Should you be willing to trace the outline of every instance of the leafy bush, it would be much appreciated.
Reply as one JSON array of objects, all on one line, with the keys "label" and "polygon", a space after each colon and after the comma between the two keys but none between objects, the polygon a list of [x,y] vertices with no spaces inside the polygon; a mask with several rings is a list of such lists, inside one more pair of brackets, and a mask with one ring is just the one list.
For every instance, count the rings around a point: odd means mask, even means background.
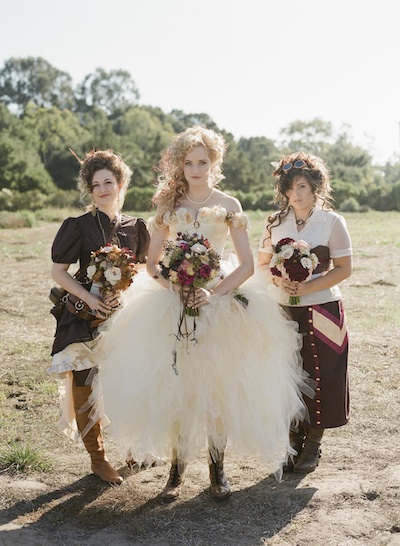
[{"label": "leafy bush", "polygon": [[47,206],[58,208],[77,208],[80,206],[79,199],[79,192],[76,190],[67,190],[57,189],[47,196],[46,203]]},{"label": "leafy bush", "polygon": [[124,207],[125,210],[136,211],[146,211],[150,210],[151,206],[151,200],[154,194],[154,188],[142,188],[134,187],[129,189],[128,189],[125,200]]},{"label": "leafy bush", "polygon": [[340,206],[340,211],[345,212],[359,212],[360,210],[360,206],[357,200],[353,197],[349,197],[342,202]]},{"label": "leafy bush", "polygon": [[47,196],[43,193],[37,189],[33,189],[25,192],[14,192],[13,197],[13,210],[20,211],[25,209],[33,211],[43,208],[47,200]]},{"label": "leafy bush", "polygon": [[0,229],[12,229],[28,227],[33,227],[36,222],[34,213],[30,211],[12,212],[4,211],[0,213]]},{"label": "leafy bush", "polygon": [[2,188],[0,191],[0,211],[3,210],[12,210],[13,208],[13,194],[11,190],[7,188]]}]

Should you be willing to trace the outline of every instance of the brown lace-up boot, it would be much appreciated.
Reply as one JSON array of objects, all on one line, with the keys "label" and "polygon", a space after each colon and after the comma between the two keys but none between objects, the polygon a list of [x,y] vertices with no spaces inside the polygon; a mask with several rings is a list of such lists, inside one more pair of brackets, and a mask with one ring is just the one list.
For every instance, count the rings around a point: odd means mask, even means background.
[{"label": "brown lace-up boot", "polygon": [[231,491],[230,484],[225,474],[223,465],[224,457],[224,453],[216,450],[209,450],[209,464],[210,484],[211,493],[212,497],[216,500],[225,500],[231,495]]},{"label": "brown lace-up boot", "polygon": [[296,431],[290,429],[290,435],[289,435],[291,447],[296,450],[297,454],[293,456],[293,459],[289,458],[287,462],[283,467],[283,472],[293,472],[294,465],[296,464],[300,456],[303,449],[305,433],[305,429],[304,426],[300,426]]},{"label": "brown lace-up boot", "polygon": [[[91,458],[91,466],[92,472],[102,480],[108,483],[115,484],[121,484],[123,479],[107,460],[104,449],[104,445],[101,433],[100,423],[98,421],[85,435],[82,439],[86,449]],[[89,421],[89,417],[90,407],[86,411],[80,412],[80,411],[87,401],[91,393],[91,386],[77,386],[74,384],[72,390],[75,413],[78,429],[82,433]]]},{"label": "brown lace-up boot", "polygon": [[322,437],[325,429],[310,428],[306,427],[306,436],[303,450],[297,462],[294,466],[293,471],[297,473],[306,473],[313,472],[318,465],[321,454],[320,446]]},{"label": "brown lace-up boot", "polygon": [[175,500],[179,497],[184,480],[186,467],[186,463],[178,459],[175,451],[174,451],[168,480],[166,485],[164,489],[161,494],[162,499],[167,502],[171,502]]}]

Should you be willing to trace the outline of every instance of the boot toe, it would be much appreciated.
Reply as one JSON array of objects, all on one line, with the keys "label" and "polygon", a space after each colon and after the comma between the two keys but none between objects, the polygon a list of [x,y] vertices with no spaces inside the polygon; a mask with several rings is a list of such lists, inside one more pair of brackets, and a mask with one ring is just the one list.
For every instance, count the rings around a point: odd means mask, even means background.
[{"label": "boot toe", "polygon": [[108,461],[100,461],[92,464],[91,468],[94,474],[103,481],[112,484],[116,485],[120,485],[123,481],[122,476],[112,467]]}]

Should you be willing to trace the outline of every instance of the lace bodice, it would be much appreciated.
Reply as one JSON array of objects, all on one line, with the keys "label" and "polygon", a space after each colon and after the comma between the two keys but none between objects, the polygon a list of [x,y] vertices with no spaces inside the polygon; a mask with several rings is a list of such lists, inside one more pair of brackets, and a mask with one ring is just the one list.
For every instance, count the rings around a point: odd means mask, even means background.
[{"label": "lace bodice", "polygon": [[[185,207],[180,207],[172,211],[166,212],[163,216],[163,226],[169,228],[169,239],[174,240],[179,232],[192,234],[196,233],[203,236],[208,239],[215,251],[222,255],[230,227],[249,230],[249,221],[248,217],[245,213],[229,212],[222,206],[215,206],[213,207],[202,207],[198,211],[196,216]],[[154,231],[155,226],[153,218],[148,221],[149,230]]]}]

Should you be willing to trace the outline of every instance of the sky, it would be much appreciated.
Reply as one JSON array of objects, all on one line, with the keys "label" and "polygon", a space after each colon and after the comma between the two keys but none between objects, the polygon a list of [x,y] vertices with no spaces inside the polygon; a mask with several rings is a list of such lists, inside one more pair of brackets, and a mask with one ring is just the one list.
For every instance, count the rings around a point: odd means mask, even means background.
[{"label": "sky", "polygon": [[51,0],[14,0],[1,10],[0,67],[11,57],[42,57],[58,69],[70,74],[75,85],[97,68],[128,70],[140,92],[139,104],[159,107],[165,112],[177,109],[189,113],[206,113],[223,129],[233,134],[236,138],[262,136],[279,141],[282,137],[281,130],[298,120],[307,122],[317,118],[332,123],[335,133],[346,130],[353,143],[367,149],[376,161],[398,160],[400,149],[400,13],[397,0],[180,0],[70,0],[66,2]]}]

